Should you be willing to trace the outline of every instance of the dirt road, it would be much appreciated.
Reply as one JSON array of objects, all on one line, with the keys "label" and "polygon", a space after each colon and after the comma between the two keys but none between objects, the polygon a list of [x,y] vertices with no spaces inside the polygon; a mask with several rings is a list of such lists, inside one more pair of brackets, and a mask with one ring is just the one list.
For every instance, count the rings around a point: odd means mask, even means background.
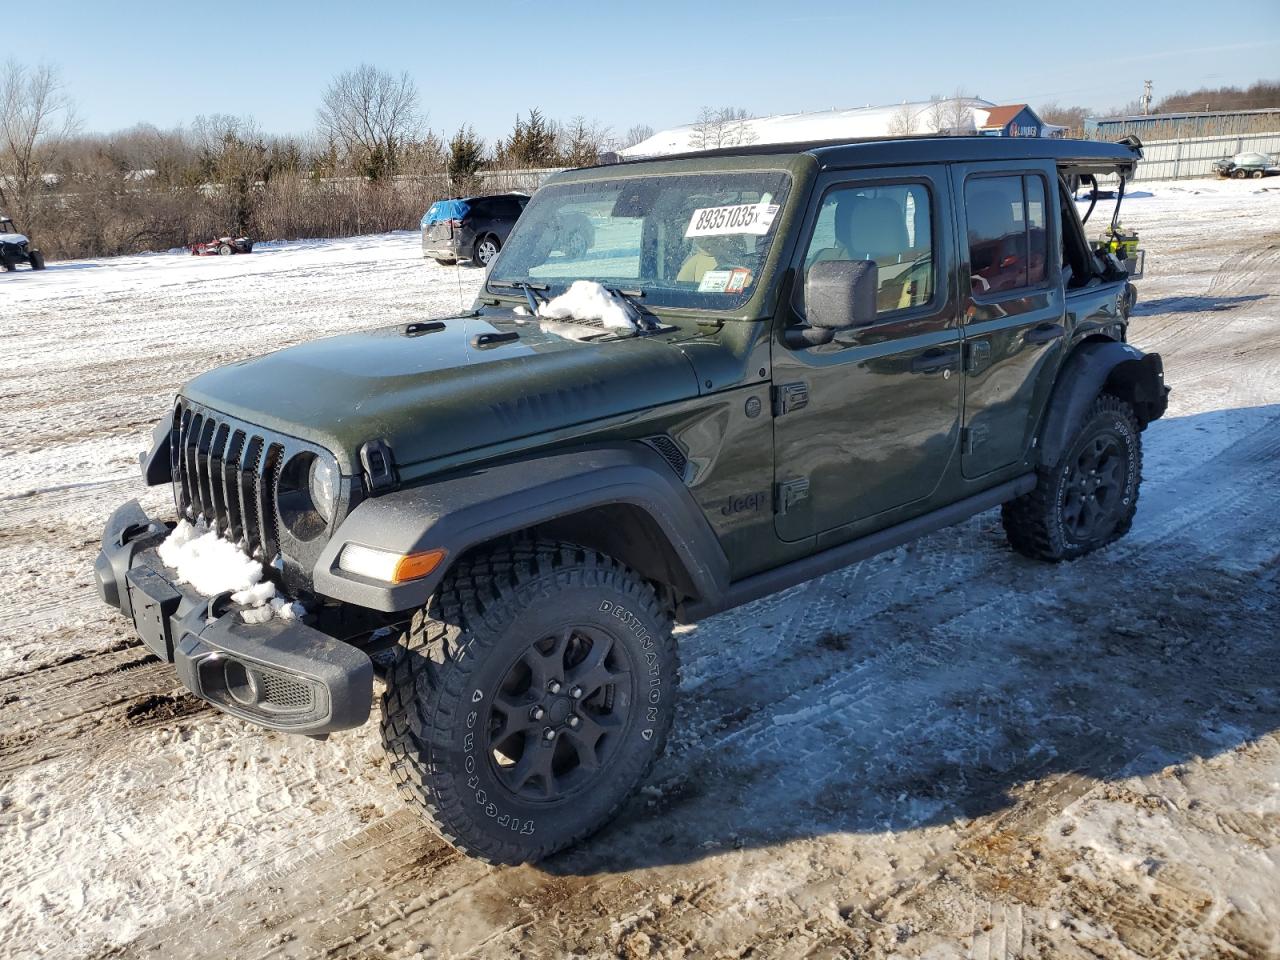
[{"label": "dirt road", "polygon": [[[344,957],[559,956],[1280,957],[1280,191],[1235,183],[1157,185],[1125,206],[1150,252],[1131,339],[1164,355],[1174,402],[1146,434],[1145,482],[1132,535],[1102,554],[1056,568],[1022,560],[1006,549],[996,513],[682,631],[682,701],[669,754],[617,823],[580,848],[537,867],[495,869],[459,856],[430,833],[392,790],[372,726],[318,742],[255,731],[188,697],[93,594],[89,572],[103,519],[118,502],[140,493],[133,458],[173,390],[192,372],[321,333],[443,313],[471,294],[477,278],[420,261],[411,236],[271,247],[242,259],[131,258],[50,270],[25,287],[0,287],[0,344],[7,361],[0,387],[0,585],[0,957]],[[143,503],[162,510],[164,492],[150,492]]]}]

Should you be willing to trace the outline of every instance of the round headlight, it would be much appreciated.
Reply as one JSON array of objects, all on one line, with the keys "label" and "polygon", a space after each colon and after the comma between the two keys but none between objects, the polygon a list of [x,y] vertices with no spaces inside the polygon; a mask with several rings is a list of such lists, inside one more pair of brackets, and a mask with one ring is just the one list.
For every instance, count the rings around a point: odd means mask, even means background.
[{"label": "round headlight", "polygon": [[338,498],[339,476],[336,465],[324,457],[318,457],[313,460],[310,468],[309,489],[312,501],[316,510],[326,522],[332,521]]},{"label": "round headlight", "polygon": [[328,456],[321,456],[309,451],[303,451],[290,458],[281,470],[275,491],[279,521],[297,540],[312,541],[324,534],[328,524],[335,516],[339,494],[339,476],[336,464]]}]

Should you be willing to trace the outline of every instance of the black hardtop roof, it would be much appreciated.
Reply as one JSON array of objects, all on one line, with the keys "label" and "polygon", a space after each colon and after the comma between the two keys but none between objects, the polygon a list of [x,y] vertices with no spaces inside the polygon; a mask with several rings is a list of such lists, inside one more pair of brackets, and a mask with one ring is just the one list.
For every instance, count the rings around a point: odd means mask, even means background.
[{"label": "black hardtop roof", "polygon": [[961,162],[1007,160],[1050,159],[1061,164],[1132,166],[1142,155],[1140,142],[1135,137],[1119,142],[1057,138],[973,136],[946,137],[937,136],[885,137],[761,144],[696,151],[624,161],[628,164],[705,158],[811,154],[825,168],[856,167],[942,162]]}]

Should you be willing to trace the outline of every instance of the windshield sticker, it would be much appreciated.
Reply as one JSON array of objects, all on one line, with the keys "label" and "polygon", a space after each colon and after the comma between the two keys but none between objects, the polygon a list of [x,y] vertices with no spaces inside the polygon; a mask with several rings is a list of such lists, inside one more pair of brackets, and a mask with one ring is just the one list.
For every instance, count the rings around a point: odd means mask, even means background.
[{"label": "windshield sticker", "polygon": [[728,270],[708,270],[703,276],[697,288],[699,293],[725,293],[734,271]]},{"label": "windshield sticker", "polygon": [[693,237],[740,234],[753,235],[763,235],[768,232],[780,208],[777,204],[762,202],[758,203],[694,209],[684,235],[686,238]]},{"label": "windshield sticker", "polygon": [[751,270],[739,267],[731,270],[731,275],[724,291],[731,294],[743,292],[751,283],[752,275]]}]

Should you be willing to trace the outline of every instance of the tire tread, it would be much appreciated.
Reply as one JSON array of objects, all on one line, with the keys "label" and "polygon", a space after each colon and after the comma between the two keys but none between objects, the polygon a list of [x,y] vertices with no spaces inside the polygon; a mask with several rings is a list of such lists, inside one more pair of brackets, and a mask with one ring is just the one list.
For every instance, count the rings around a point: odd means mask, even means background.
[{"label": "tire tread", "polygon": [[[1014,551],[1029,558],[1050,562],[1057,562],[1083,555],[1091,550],[1070,551],[1055,542],[1050,524],[1057,498],[1057,478],[1062,463],[1037,466],[1037,486],[1031,491],[1002,505],[1001,520],[1008,542]],[[1099,417],[1108,414],[1119,414],[1127,419],[1136,442],[1135,459],[1137,478],[1133,500],[1106,542],[1110,543],[1126,534],[1130,530],[1141,486],[1142,452],[1140,429],[1135,412],[1127,402],[1112,394],[1105,392],[1099,394],[1084,414],[1082,426],[1089,424]]]},{"label": "tire tread", "polygon": [[451,705],[460,704],[472,664],[480,661],[493,646],[498,626],[532,598],[575,585],[611,586],[626,594],[663,627],[654,641],[663,645],[677,668],[672,682],[678,686],[678,670],[671,616],[650,584],[614,558],[571,543],[547,541],[512,541],[459,561],[426,606],[416,612],[395,650],[382,699],[380,729],[397,789],[407,801],[417,806],[436,831],[451,845],[470,856],[494,863],[512,864],[537,860],[581,841],[612,819],[661,756],[670,730],[671,710],[655,735],[655,746],[642,766],[629,775],[632,785],[608,811],[569,837],[534,846],[499,840],[470,828],[475,823],[438,754],[448,746],[453,729]]}]

